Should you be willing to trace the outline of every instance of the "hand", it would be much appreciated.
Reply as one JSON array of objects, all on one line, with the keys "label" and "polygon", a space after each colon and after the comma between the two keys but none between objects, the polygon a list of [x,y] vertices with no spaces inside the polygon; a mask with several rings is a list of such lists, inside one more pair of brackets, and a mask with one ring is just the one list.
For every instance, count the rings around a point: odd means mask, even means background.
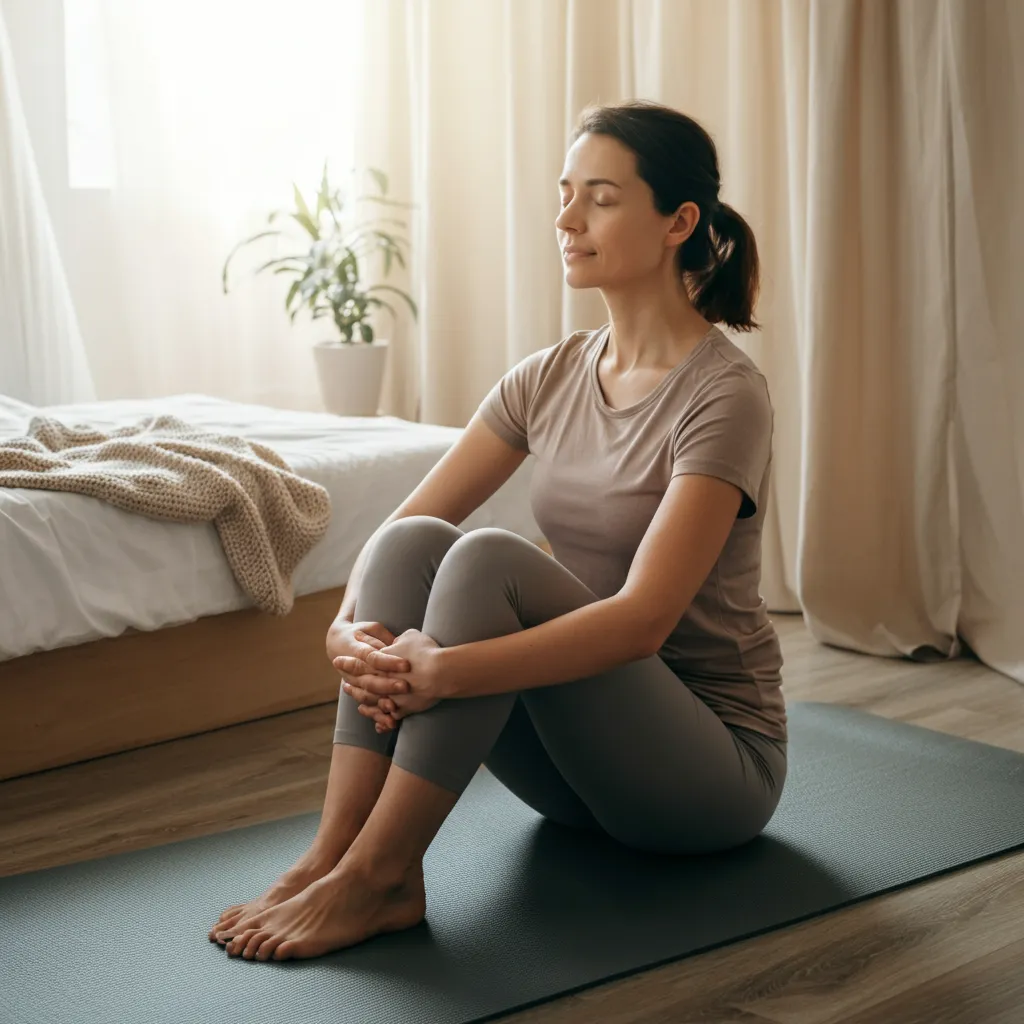
[{"label": "hand", "polygon": [[[368,665],[361,667],[343,656],[335,661],[335,666],[341,671],[357,677],[355,683],[343,684],[343,688],[360,702],[359,712],[376,720],[379,732],[394,728],[394,723],[407,715],[427,710],[446,696],[441,687],[440,657],[441,647],[431,638],[417,629],[408,629],[392,644],[383,648],[368,658]],[[399,671],[389,668],[381,670],[376,664],[383,658],[402,658],[412,667],[407,671]],[[395,692],[396,681],[404,681],[408,688],[407,692]]]},{"label": "hand", "polygon": [[[333,622],[328,632],[326,647],[328,657],[339,667],[338,659],[347,657],[350,671],[343,671],[339,668],[343,683],[352,683],[360,674],[394,670],[408,670],[411,665],[403,658],[379,653],[381,648],[395,640],[394,635],[382,623],[371,621],[352,622],[339,618]],[[408,692],[408,686],[403,680],[394,679],[390,692]],[[366,693],[366,702],[375,706],[379,699],[377,693]]]}]

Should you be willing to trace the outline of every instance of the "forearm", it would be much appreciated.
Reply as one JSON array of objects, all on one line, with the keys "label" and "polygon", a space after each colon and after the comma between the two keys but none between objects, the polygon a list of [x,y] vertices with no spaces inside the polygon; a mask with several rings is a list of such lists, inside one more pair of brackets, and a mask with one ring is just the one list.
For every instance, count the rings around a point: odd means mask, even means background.
[{"label": "forearm", "polygon": [[520,690],[561,683],[595,674],[654,653],[649,624],[639,620],[629,600],[616,596],[589,604],[536,626],[504,636],[440,649],[438,676],[446,698],[479,696]]}]

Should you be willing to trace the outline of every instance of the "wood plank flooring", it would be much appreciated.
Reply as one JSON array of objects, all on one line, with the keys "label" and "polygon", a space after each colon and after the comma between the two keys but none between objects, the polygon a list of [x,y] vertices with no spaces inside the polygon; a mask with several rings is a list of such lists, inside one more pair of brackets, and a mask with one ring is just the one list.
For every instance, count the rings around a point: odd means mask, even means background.
[{"label": "wood plank flooring", "polygon": [[[504,1017],[507,1024],[686,1024],[1024,1024],[1024,853],[1013,853],[807,921]],[[325,796],[335,705],[325,705],[0,782],[0,877],[184,839],[320,809]],[[788,699],[828,701],[1024,752],[1024,687],[969,658],[933,664],[870,657],[827,647],[813,639],[800,616],[773,614],[785,652],[785,692]]]}]

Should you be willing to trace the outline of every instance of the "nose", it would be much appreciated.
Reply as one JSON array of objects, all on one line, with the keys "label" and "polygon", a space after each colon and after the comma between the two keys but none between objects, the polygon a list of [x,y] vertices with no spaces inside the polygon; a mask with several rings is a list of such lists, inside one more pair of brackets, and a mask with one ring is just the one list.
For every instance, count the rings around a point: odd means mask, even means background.
[{"label": "nose", "polygon": [[581,227],[580,219],[576,211],[574,200],[562,207],[556,219],[555,224],[557,230],[566,231],[579,232]]}]

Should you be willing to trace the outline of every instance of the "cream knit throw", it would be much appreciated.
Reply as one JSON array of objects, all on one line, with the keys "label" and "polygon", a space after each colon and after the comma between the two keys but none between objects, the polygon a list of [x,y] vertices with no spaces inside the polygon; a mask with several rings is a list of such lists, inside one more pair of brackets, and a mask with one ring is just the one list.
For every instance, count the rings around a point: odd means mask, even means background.
[{"label": "cream knit throw", "polygon": [[32,417],[27,435],[0,441],[0,486],[68,491],[93,496],[128,511],[155,518],[184,522],[213,521],[236,579],[258,607],[281,616],[289,612],[293,604],[291,573],[302,558],[326,532],[330,517],[330,498],[325,488],[293,473],[284,459],[268,447],[236,436],[205,432],[170,415],[158,415],[105,434],[87,425],[69,426],[45,416]]}]

